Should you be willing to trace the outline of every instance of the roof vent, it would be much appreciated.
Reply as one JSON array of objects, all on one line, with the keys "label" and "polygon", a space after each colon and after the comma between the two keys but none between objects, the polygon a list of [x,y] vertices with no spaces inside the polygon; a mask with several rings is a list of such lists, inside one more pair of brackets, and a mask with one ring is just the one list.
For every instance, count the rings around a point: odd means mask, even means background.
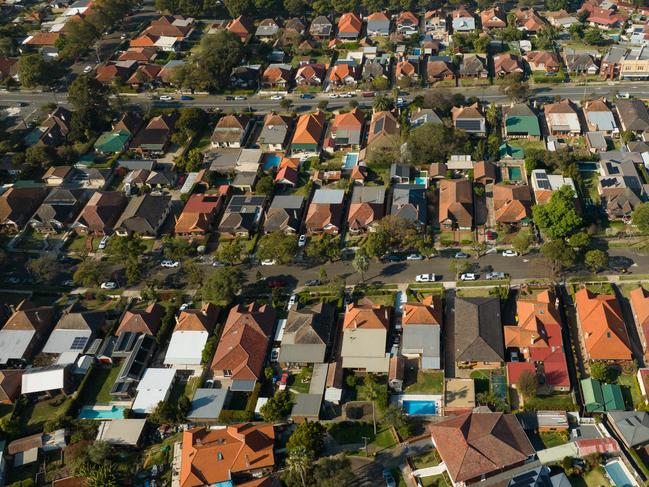
[{"label": "roof vent", "polygon": [[217,452],[217,460],[223,460],[223,456],[221,452]]}]

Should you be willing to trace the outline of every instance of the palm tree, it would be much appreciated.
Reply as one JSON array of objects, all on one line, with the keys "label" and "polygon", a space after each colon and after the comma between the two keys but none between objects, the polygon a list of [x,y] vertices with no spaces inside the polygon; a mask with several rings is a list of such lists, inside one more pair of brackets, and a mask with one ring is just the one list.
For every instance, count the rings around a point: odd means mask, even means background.
[{"label": "palm tree", "polygon": [[352,262],[352,265],[357,272],[361,275],[361,281],[364,282],[364,273],[368,270],[370,262],[366,254],[362,252],[357,253]]},{"label": "palm tree", "polygon": [[288,470],[299,474],[302,482],[303,487],[306,487],[306,473],[313,460],[312,456],[308,450],[303,446],[298,446],[291,450],[287,459],[286,462]]},{"label": "palm tree", "polygon": [[375,98],[373,102],[373,107],[374,111],[384,111],[389,110],[392,104],[390,100],[384,95],[379,94]]}]

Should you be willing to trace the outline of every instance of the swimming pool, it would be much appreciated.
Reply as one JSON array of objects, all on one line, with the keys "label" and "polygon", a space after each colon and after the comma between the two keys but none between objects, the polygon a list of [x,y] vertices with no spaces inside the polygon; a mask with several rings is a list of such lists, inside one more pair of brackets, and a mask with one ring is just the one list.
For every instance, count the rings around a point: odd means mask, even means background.
[{"label": "swimming pool", "polygon": [[578,162],[577,165],[579,171],[590,172],[594,172],[598,170],[598,165],[594,162]]},{"label": "swimming pool", "polygon": [[342,170],[351,171],[352,168],[357,165],[358,161],[359,155],[358,153],[347,153],[343,156],[342,163]]},{"label": "swimming pool", "polygon": [[428,187],[428,178],[426,177],[418,176],[420,177],[415,177],[415,184],[420,185],[424,185],[422,186]]},{"label": "swimming pool", "polygon": [[509,180],[512,181],[520,181],[522,178],[521,173],[521,169],[518,167],[509,167],[508,170],[509,176]]},{"label": "swimming pool", "polygon": [[266,173],[272,169],[278,167],[282,159],[283,158],[279,155],[273,154],[267,154],[264,158],[264,162],[263,169]]},{"label": "swimming pool", "polygon": [[93,419],[97,420],[120,419],[124,419],[124,407],[110,406],[85,406],[80,410],[79,419]]},{"label": "swimming pool", "polygon": [[426,400],[404,400],[402,401],[404,411],[409,415],[436,415],[436,405],[434,401]]},{"label": "swimming pool", "polygon": [[634,487],[638,484],[632,479],[630,477],[625,468],[619,460],[615,460],[603,465],[606,471],[616,487]]}]

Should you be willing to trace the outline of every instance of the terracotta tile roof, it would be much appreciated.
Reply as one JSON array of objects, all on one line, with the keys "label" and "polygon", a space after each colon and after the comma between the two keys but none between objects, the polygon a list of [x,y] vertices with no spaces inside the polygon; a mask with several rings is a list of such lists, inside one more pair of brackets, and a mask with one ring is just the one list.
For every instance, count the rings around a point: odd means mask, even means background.
[{"label": "terracotta tile roof", "polygon": [[348,12],[343,14],[340,18],[338,24],[338,31],[344,33],[360,33],[362,26],[362,20],[357,14],[352,12]]},{"label": "terracotta tile roof", "polygon": [[500,223],[519,223],[526,218],[531,217],[531,192],[528,185],[508,185],[500,183],[493,186],[493,196],[496,221]]},{"label": "terracotta tile roof", "polygon": [[473,104],[465,107],[453,107],[451,113],[454,121],[459,118],[485,118],[478,103],[477,102]]},{"label": "terracotta tile roof", "polygon": [[333,66],[330,72],[329,80],[335,82],[342,82],[348,77],[356,78],[356,70],[354,66],[345,63],[341,63]]},{"label": "terracotta tile roof", "polygon": [[281,68],[276,66],[272,66],[267,68],[264,72],[262,76],[262,83],[269,84],[276,84],[282,82],[288,83],[292,78],[292,74],[290,70]]},{"label": "terracotta tile roof", "polygon": [[519,58],[509,53],[505,53],[493,57],[494,68],[495,74],[510,74],[516,72],[521,72],[523,71]]},{"label": "terracotta tile roof", "polygon": [[315,113],[301,115],[298,120],[292,142],[294,144],[317,144],[321,141],[324,129],[325,121],[325,114],[319,111]]},{"label": "terracotta tile roof", "polygon": [[275,435],[273,425],[264,423],[260,424],[239,424],[220,429],[195,428],[183,432],[183,439],[180,478],[180,487],[199,487],[205,485],[213,485],[232,480],[232,474],[268,469],[272,469],[275,463],[274,454],[274,443]]},{"label": "terracotta tile roof", "polygon": [[136,38],[131,40],[129,44],[131,48],[132,47],[153,47],[158,39],[158,37],[150,34],[145,33]]},{"label": "terracotta tile roof", "polygon": [[383,329],[388,330],[390,321],[390,308],[382,305],[359,305],[351,303],[346,307],[344,318],[343,329]]},{"label": "terracotta tile roof", "polygon": [[439,223],[449,220],[459,226],[468,228],[472,226],[473,216],[473,193],[471,184],[467,179],[451,180],[440,180],[439,191]]},{"label": "terracotta tile roof", "polygon": [[13,313],[2,327],[3,331],[15,330],[34,331],[42,335],[48,332],[52,329],[54,318],[54,308],[46,306],[37,307],[27,300],[23,300],[15,307]]},{"label": "terracotta tile roof", "polygon": [[398,77],[403,76],[412,77],[417,74],[417,70],[415,66],[410,61],[406,60],[402,60],[397,63],[395,69],[395,75]]},{"label": "terracotta tile roof", "polygon": [[419,21],[418,17],[410,11],[404,11],[399,14],[399,15],[396,21],[397,25],[405,23],[410,24],[418,25]]},{"label": "terracotta tile roof", "polygon": [[372,223],[378,220],[384,216],[383,204],[376,204],[365,202],[358,203],[350,203],[349,212],[347,220],[349,228],[353,230],[361,230],[367,228]]},{"label": "terracotta tile roof", "polygon": [[558,68],[562,65],[558,57],[554,52],[542,51],[534,51],[528,53],[525,57],[530,64],[537,65],[544,65],[545,69],[550,68]]},{"label": "terracotta tile roof", "polygon": [[28,45],[43,46],[54,46],[57,41],[62,35],[58,32],[53,33],[49,32],[39,32],[32,35],[30,39],[24,43]]},{"label": "terracotta tile roof", "polygon": [[427,76],[428,74],[429,79],[438,78],[449,76],[453,76],[454,72],[450,64],[444,61],[438,60],[429,61],[426,66]]},{"label": "terracotta tile roof", "polygon": [[507,26],[506,15],[500,7],[497,6],[492,8],[484,10],[480,14],[481,21],[483,28],[487,29],[490,28],[502,28]]},{"label": "terracotta tile roof", "polygon": [[363,126],[365,118],[364,117],[364,113],[357,107],[348,112],[337,114],[330,123],[332,132],[339,130],[361,130]]},{"label": "terracotta tile roof", "polygon": [[211,303],[206,303],[200,309],[189,309],[182,311],[176,319],[176,324],[173,331],[204,331],[211,333],[214,329],[219,312],[219,308]]},{"label": "terracotta tile roof", "polygon": [[318,80],[322,81],[325,75],[326,67],[322,64],[312,63],[308,63],[310,64],[303,65],[299,67],[296,74],[296,78],[304,78],[305,80],[309,80],[313,78],[317,78]]},{"label": "terracotta tile roof", "polygon": [[389,21],[390,17],[383,12],[375,12],[371,14],[365,19],[369,22],[376,21]]},{"label": "terracotta tile roof", "polygon": [[636,324],[641,330],[645,340],[649,340],[649,294],[641,285],[638,288],[634,289],[629,293],[629,297],[632,307]]},{"label": "terracotta tile roof", "polygon": [[155,58],[157,54],[157,48],[146,46],[148,47],[138,47],[130,48],[122,53],[119,58],[119,61],[135,61],[146,62],[151,61]]},{"label": "terracotta tile roof", "polygon": [[324,231],[326,226],[334,226],[336,230],[340,228],[342,215],[342,205],[338,204],[318,203],[312,203],[309,205],[305,219],[305,226],[312,231]]},{"label": "terracotta tile roof", "polygon": [[576,114],[576,110],[571,100],[569,99],[564,99],[556,103],[548,104],[544,106],[544,110],[545,114],[559,113],[563,113]]},{"label": "terracotta tile roof", "polygon": [[631,354],[628,335],[618,301],[615,295],[594,294],[584,287],[575,294],[575,301],[584,343],[590,359],[615,360],[631,360]]},{"label": "terracotta tile roof", "polygon": [[229,31],[239,36],[240,38],[245,39],[251,35],[254,29],[253,21],[244,16],[240,16],[235,19],[231,20],[228,24],[226,28]]},{"label": "terracotta tile roof", "polygon": [[507,372],[507,376],[508,384],[512,385],[516,385],[524,371],[528,371],[535,375],[536,375],[536,368],[534,364],[529,362],[509,362],[506,364]]},{"label": "terracotta tile roof", "polygon": [[446,465],[451,479],[455,482],[463,482],[471,480],[480,480],[481,476],[502,471],[525,462],[529,456],[534,454],[534,449],[514,415],[499,413],[467,413],[429,426],[431,434],[442,460]]},{"label": "terracotta tile roof", "polygon": [[115,334],[119,336],[123,333],[129,332],[132,333],[141,333],[149,335],[155,335],[160,327],[162,317],[164,313],[164,308],[157,303],[153,303],[143,310],[130,310],[125,313]]},{"label": "terracotta tile roof", "polygon": [[443,313],[441,298],[431,295],[422,302],[405,303],[402,321],[403,326],[406,326],[414,324],[419,325],[441,325]]},{"label": "terracotta tile roof", "polygon": [[176,223],[175,228],[175,233],[205,232],[209,231],[209,229],[216,213],[222,205],[223,198],[219,195],[202,193],[192,195],[188,200],[181,214]]}]

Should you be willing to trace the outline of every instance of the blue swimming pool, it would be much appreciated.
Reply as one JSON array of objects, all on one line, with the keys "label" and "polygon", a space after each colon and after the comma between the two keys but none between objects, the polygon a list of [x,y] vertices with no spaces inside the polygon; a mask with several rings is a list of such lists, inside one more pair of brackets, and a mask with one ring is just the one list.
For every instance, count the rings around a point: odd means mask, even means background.
[{"label": "blue swimming pool", "polygon": [[426,400],[404,400],[402,401],[404,411],[409,415],[436,415],[436,406],[434,401]]},{"label": "blue swimming pool", "polygon": [[79,416],[79,419],[94,419],[98,420],[119,419],[124,419],[124,407],[120,407],[114,406],[109,409],[95,409],[90,406],[86,406],[81,409]]},{"label": "blue swimming pool", "polygon": [[579,171],[588,172],[594,172],[598,170],[598,166],[597,163],[593,162],[578,162],[577,165]]},{"label": "blue swimming pool", "polygon": [[265,156],[264,161],[263,170],[267,172],[274,168],[278,167],[282,159],[282,157],[278,155],[273,154],[269,154]]},{"label": "blue swimming pool", "polygon": [[415,177],[415,184],[427,186],[428,180],[428,178],[426,177],[418,176],[420,177]]},{"label": "blue swimming pool", "polygon": [[351,170],[358,162],[358,157],[359,157],[358,153],[348,153],[343,156],[342,163],[342,170],[351,171]]},{"label": "blue swimming pool", "polygon": [[608,462],[604,467],[616,487],[633,487],[637,484],[628,477],[627,473],[619,461]]}]

